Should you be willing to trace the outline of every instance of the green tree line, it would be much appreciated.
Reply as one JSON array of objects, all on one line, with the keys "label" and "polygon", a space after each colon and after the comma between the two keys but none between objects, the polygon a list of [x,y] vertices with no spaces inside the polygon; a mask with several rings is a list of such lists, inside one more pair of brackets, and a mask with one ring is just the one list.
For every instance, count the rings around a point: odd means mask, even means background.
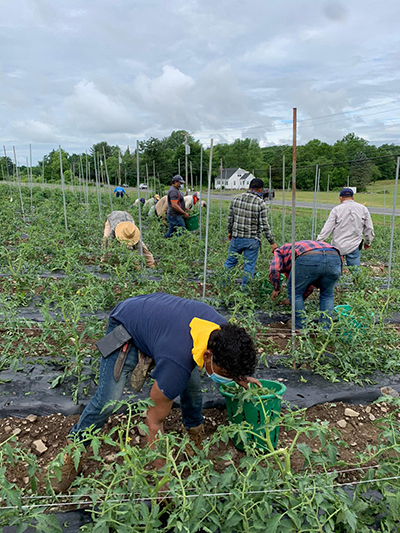
[{"label": "green tree line", "polygon": [[[394,144],[374,145],[350,132],[332,145],[315,139],[297,147],[297,188],[305,190],[313,190],[317,164],[322,190],[329,184],[330,190],[344,186],[347,182],[363,191],[370,182],[395,178],[396,155],[400,153],[400,147]],[[153,137],[139,143],[139,182],[152,181],[154,177],[166,186],[173,175],[179,173],[185,178],[185,141],[191,151],[187,156],[187,170],[188,182],[198,186],[201,178],[204,185],[207,181],[209,154],[209,148],[203,150],[203,163],[201,172],[201,143],[184,130],[178,130],[161,139]],[[263,179],[267,187],[270,179],[273,188],[282,188],[283,156],[285,160],[285,185],[291,186],[292,149],[291,145],[260,146],[256,139],[237,139],[231,143],[223,143],[214,145],[212,175],[214,180],[221,168],[242,168]],[[137,185],[137,152],[110,145],[104,141],[93,145],[88,153],[70,154],[61,149],[62,170],[66,183],[76,183],[86,178],[95,183],[96,175],[100,183],[115,185],[119,182],[132,186]],[[61,170],[59,150],[53,150],[31,169],[24,166],[18,167],[20,178],[24,181],[55,183],[60,182]],[[2,179],[15,178],[16,170],[12,160],[3,156],[0,160]]]}]

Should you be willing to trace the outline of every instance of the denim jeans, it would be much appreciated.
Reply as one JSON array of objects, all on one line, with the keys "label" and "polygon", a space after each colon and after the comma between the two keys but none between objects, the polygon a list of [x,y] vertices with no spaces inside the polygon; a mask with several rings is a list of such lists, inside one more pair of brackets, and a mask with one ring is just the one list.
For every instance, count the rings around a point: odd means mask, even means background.
[{"label": "denim jeans", "polygon": [[253,276],[254,274],[256,263],[260,246],[260,242],[256,239],[250,238],[232,238],[229,245],[228,256],[224,265],[226,269],[232,269],[238,264],[238,254],[243,254],[245,260],[244,267],[244,274],[242,280],[242,286],[245,286]]},{"label": "denim jeans", "polygon": [[[122,398],[123,392],[128,378],[136,366],[138,361],[138,352],[136,347],[132,346],[128,354],[118,382],[114,380],[114,366],[120,349],[116,350],[106,358],[101,357],[99,382],[98,387],[94,396],[82,413],[78,422],[73,427],[70,433],[71,436],[79,436],[80,433],[92,426],[98,429],[102,427],[107,421],[114,408],[113,404],[102,412],[104,405],[112,400],[118,401]],[[193,371],[185,390],[181,395],[180,399],[182,414],[182,422],[186,429],[197,426],[203,423],[202,408],[202,398],[201,389],[200,376],[197,366]],[[107,334],[120,324],[120,323],[112,318],[110,318],[108,323]]]},{"label": "denim jeans", "polygon": [[347,266],[360,266],[361,254],[361,250],[357,247],[354,251],[348,254],[346,254],[346,262]]},{"label": "denim jeans", "polygon": [[[304,327],[305,323],[305,318],[304,314],[305,306],[303,297],[308,286],[313,285],[320,289],[319,308],[321,312],[331,312],[334,307],[334,288],[337,281],[341,275],[341,260],[339,254],[326,253],[324,250],[317,254],[307,254],[299,256],[296,260],[295,267],[295,302],[296,312],[295,325],[296,329],[300,329]],[[291,284],[292,274],[290,273],[288,281],[288,295],[291,303],[292,301]],[[328,326],[329,322],[329,318],[321,314],[321,322]]]},{"label": "denim jeans", "polygon": [[181,215],[175,216],[171,216],[167,215],[167,220],[169,224],[169,228],[167,233],[165,234],[165,238],[170,238],[175,231],[178,235],[181,235],[183,230],[178,228],[186,228],[183,216]]}]

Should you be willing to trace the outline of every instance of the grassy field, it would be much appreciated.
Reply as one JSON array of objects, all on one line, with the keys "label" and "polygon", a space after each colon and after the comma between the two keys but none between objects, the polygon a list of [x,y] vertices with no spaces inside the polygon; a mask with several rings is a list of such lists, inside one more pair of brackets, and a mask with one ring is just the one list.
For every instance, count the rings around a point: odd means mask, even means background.
[{"label": "grassy field", "polygon": [[[373,183],[368,187],[368,191],[363,193],[357,193],[355,196],[356,201],[368,207],[385,207],[389,209],[393,207],[394,196],[395,180],[383,180]],[[331,191],[327,194],[326,190],[319,193],[318,204],[335,204],[339,203],[339,191]],[[297,190],[296,195],[297,201],[313,203],[314,195],[314,191],[309,191]],[[212,194],[217,194],[230,199],[234,191],[229,190],[219,191],[214,190]],[[152,189],[145,189],[140,191],[140,196],[147,199],[152,196]],[[130,187],[125,187],[132,200],[137,198],[136,188]],[[275,189],[275,203],[282,200],[282,189]],[[291,203],[291,190],[285,190],[285,202]],[[58,188],[61,184],[55,184],[45,184],[45,188]],[[400,189],[397,196],[396,207],[400,209]],[[108,194],[107,186],[100,189],[102,194]],[[66,189],[71,191],[71,186],[67,184]],[[95,187],[91,185],[90,189],[95,191]],[[203,190],[203,195],[207,194],[207,190]],[[25,186],[30,186],[26,183],[21,184]],[[40,186],[37,182],[33,186]],[[169,189],[166,185],[165,192]],[[245,192],[241,190],[236,193]]]},{"label": "grassy field", "polygon": [[[395,180],[381,180],[370,185],[367,192],[361,193],[357,193],[355,197],[356,201],[363,204],[368,207],[381,207],[392,208],[394,199]],[[339,200],[339,191],[330,191],[327,195],[327,191],[321,191],[319,195],[319,204],[336,204]],[[296,197],[298,201],[309,202],[313,202],[314,196],[314,191],[307,191],[297,190]],[[276,195],[275,199],[281,201],[282,199],[282,190],[278,189],[274,189]],[[291,202],[291,190],[285,192],[285,201]],[[400,209],[400,191],[398,191],[396,206]],[[222,191],[222,195],[231,195],[232,191]]]}]

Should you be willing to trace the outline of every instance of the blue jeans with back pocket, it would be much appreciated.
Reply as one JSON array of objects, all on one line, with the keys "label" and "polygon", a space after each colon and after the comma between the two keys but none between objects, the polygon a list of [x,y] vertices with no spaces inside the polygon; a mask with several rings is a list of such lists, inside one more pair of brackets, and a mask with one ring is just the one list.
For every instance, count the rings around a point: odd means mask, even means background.
[{"label": "blue jeans with back pocket", "polygon": [[[102,411],[105,405],[112,400],[117,401],[121,400],[127,381],[138,362],[138,350],[133,344],[128,354],[118,382],[114,379],[114,366],[118,356],[120,348],[111,353],[107,358],[101,357],[99,382],[95,395],[83,411],[79,421],[75,424],[71,430],[70,435],[79,437],[82,432],[92,426],[97,429],[103,427],[114,409],[113,404]],[[180,398],[182,414],[182,422],[186,429],[198,426],[203,423],[202,408],[202,396],[201,389],[200,376],[197,366],[193,371],[186,387]],[[121,323],[110,317],[106,334],[110,332]]]},{"label": "blue jeans with back pocket", "polygon": [[[320,289],[319,308],[321,312],[329,312],[333,311],[334,305],[334,288],[341,275],[341,259],[338,253],[327,252],[322,249],[319,253],[313,254],[303,254],[296,259],[295,266],[295,302],[296,312],[295,325],[296,329],[300,329],[304,327],[305,323],[305,318],[304,314],[305,306],[303,297],[308,287],[312,285]],[[291,283],[292,273],[290,273],[288,281],[288,295],[291,303],[292,301],[292,290]],[[323,314],[321,316],[321,322],[328,326],[329,324],[329,318]]]}]

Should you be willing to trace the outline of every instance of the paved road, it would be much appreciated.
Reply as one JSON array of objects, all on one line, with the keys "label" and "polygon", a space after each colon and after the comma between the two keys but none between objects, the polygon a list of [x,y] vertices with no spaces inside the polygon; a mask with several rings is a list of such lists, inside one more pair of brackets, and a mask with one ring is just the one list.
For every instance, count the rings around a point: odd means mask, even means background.
[{"label": "paved road", "polygon": [[[389,215],[391,216],[393,212],[392,208],[372,207],[368,208],[371,214]],[[313,202],[296,201],[296,207],[312,209],[313,207]],[[330,210],[338,204],[320,204],[318,205],[318,209],[326,210]],[[225,193],[223,197],[226,201],[237,195],[234,193],[230,194]],[[282,200],[272,200],[272,206],[282,206]],[[219,200],[221,195],[215,194],[211,194],[211,198],[215,200]],[[291,208],[291,197],[289,204],[287,200],[285,202],[285,206]],[[400,211],[398,208],[395,213],[395,216],[400,216]]]},{"label": "paved road", "polygon": [[[393,211],[392,208],[372,207],[368,208],[371,214],[387,215],[391,216]],[[305,208],[312,209],[313,206],[313,202],[296,201],[296,206],[300,208]],[[330,204],[320,203],[317,209],[330,210],[338,204]],[[229,200],[238,194],[235,192],[224,192],[223,197],[224,200]],[[150,197],[152,192],[150,188],[146,190],[142,190],[141,193],[146,198]],[[46,182],[45,187],[52,188],[60,188],[61,184],[47,183]],[[211,193],[211,199],[216,200],[220,200],[220,195],[216,193]],[[272,205],[282,206],[282,200],[273,200]],[[135,193],[137,190],[131,187],[126,187],[127,193],[131,192]],[[107,186],[101,188],[102,193],[108,193]],[[291,196],[290,199],[290,204],[286,199],[285,205],[290,208],[291,204]],[[400,216],[400,209],[396,209],[395,216]],[[203,191],[202,195],[205,199],[208,191]],[[20,184],[24,186],[29,186],[29,184],[25,182]],[[68,190],[72,188],[70,185],[66,185],[66,189]],[[96,189],[93,185],[90,189],[92,191],[96,191]],[[0,183],[8,184],[7,180]],[[40,184],[35,183],[34,186],[40,186]],[[113,189],[114,185],[110,187]],[[11,185],[15,185],[13,182]]]}]

